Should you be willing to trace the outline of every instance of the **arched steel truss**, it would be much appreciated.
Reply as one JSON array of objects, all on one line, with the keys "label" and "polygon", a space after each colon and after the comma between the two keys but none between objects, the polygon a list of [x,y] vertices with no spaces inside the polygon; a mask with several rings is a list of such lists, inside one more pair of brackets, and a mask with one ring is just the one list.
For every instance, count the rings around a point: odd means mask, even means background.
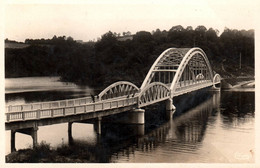
[{"label": "arched steel truss", "polygon": [[176,88],[180,87],[184,87],[195,84],[202,81],[213,81],[213,73],[208,59],[206,55],[202,49],[198,48],[169,48],[162,53],[156,60],[150,69],[140,89],[141,90],[145,88],[148,85],[153,82],[161,82],[165,84],[170,88],[172,93],[175,93]]},{"label": "arched steel truss", "polygon": [[213,83],[216,84],[220,83],[221,81],[221,76],[218,74],[216,74],[213,79]]},{"label": "arched steel truss", "polygon": [[156,60],[150,69],[140,89],[135,85],[129,82],[125,81],[120,81],[113,84],[109,86],[105,89],[99,94],[99,100],[103,100],[113,98],[124,96],[130,97],[138,96],[138,107],[140,107],[155,103],[176,96],[192,91],[202,88],[214,85],[220,83],[221,77],[217,74],[213,77],[213,72],[208,59],[206,55],[202,49],[198,48],[169,48],[162,53]]},{"label": "arched steel truss", "polygon": [[222,83],[221,82],[221,76],[219,74],[215,74],[213,80],[213,86],[214,88],[218,88],[217,85],[218,84]]},{"label": "arched steel truss", "polygon": [[132,96],[139,91],[139,88],[135,85],[132,83],[125,81],[120,81],[115,83],[114,83],[109,86],[101,92],[98,96],[99,100],[103,100],[113,98],[124,96]]},{"label": "arched steel truss", "polygon": [[[199,48],[192,48],[186,53],[182,60],[174,78],[172,83],[171,84],[171,90],[173,93],[176,89],[178,85],[179,82],[180,86],[182,83],[187,86],[188,85],[192,85],[198,82],[200,82],[200,80],[208,80],[213,81],[213,72],[211,66],[207,57],[203,50]],[[201,75],[205,77],[203,78],[199,78],[195,79],[192,77],[197,76]],[[185,69],[191,69],[191,70],[194,75],[190,76],[189,73],[190,72]]]},{"label": "arched steel truss", "polygon": [[138,103],[138,107],[140,107],[147,106],[147,105],[162,101],[168,99],[170,96],[170,88],[166,85],[160,82],[154,82],[145,87],[138,95],[139,95]]}]

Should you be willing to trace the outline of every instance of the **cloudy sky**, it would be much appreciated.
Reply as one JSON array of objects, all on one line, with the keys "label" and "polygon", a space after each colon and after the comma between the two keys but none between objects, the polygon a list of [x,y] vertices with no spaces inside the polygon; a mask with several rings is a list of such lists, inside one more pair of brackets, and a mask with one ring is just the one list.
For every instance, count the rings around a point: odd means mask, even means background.
[{"label": "cloudy sky", "polygon": [[105,33],[109,31],[121,33],[125,31],[129,31],[133,34],[140,30],[150,31],[158,29],[163,30],[169,30],[172,26],[181,25],[184,27],[191,26],[195,28],[199,25],[203,25],[207,28],[212,28],[217,29],[221,32],[227,27],[233,29],[254,29],[256,20],[255,15],[256,0],[204,0],[141,0],[137,1],[113,0],[105,1],[101,0],[91,1],[84,1],[79,0],[72,3],[68,1],[37,1],[33,4],[25,0],[19,1],[20,4],[17,4],[18,1],[9,0],[5,5],[4,15],[5,37],[11,40],[23,41],[27,38],[52,38],[54,35],[59,36],[70,36],[77,40],[81,40],[86,41],[96,39]]}]

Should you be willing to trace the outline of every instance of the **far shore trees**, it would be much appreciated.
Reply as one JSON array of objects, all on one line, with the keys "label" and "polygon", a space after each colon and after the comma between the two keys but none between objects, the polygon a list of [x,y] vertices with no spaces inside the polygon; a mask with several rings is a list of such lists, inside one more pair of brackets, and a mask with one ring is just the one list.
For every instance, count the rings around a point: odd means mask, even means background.
[{"label": "far shore trees", "polygon": [[[129,32],[122,32],[123,37],[129,35],[133,36],[132,40],[118,41],[117,39],[121,34],[110,31],[106,33],[96,42],[79,43],[71,37],[61,36],[55,36],[51,39],[26,39],[25,42],[30,47],[22,48],[5,48],[5,77],[50,76],[60,76],[63,81],[67,81],[94,86],[100,86],[107,85],[119,80],[127,80],[140,85],[150,67],[157,57],[166,49],[170,47],[200,47],[205,51],[214,69],[224,77],[247,75],[254,76],[254,30],[238,30],[225,28],[224,32],[219,35],[219,31],[212,28],[207,29],[205,26],[199,26],[194,29],[190,26],[185,28],[180,25],[172,27],[169,31],[157,29],[151,32],[145,31],[140,31],[133,35]],[[16,42],[7,39],[4,42]],[[240,55],[242,64],[240,69]]]}]

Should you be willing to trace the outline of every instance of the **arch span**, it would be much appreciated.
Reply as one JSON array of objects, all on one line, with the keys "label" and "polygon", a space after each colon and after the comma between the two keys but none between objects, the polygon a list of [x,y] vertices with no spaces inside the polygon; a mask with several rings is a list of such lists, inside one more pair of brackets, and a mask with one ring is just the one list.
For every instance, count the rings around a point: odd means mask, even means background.
[{"label": "arch span", "polygon": [[211,66],[207,57],[203,50],[199,48],[169,48],[162,53],[156,60],[150,69],[145,78],[140,89],[142,90],[151,83],[155,82],[159,82],[163,83],[169,87],[173,94],[177,89],[182,88],[200,83],[207,82],[207,84],[213,83],[213,72]]},{"label": "arch span", "polygon": [[130,94],[134,94],[138,92],[139,90],[139,88],[137,86],[130,82],[126,81],[119,81],[112,84],[106,88],[98,95],[99,99],[99,100],[103,100],[107,99],[112,98],[123,96],[130,96]]},{"label": "arch span", "polygon": [[145,106],[162,101],[168,99],[170,96],[170,88],[166,85],[160,82],[153,82],[144,88],[138,95],[139,99],[138,100],[138,107],[142,107]]},{"label": "arch span", "polygon": [[216,88],[220,88],[216,86],[221,83],[221,76],[219,74],[215,74],[213,80],[213,87]]},{"label": "arch span", "polygon": [[[147,74],[140,88],[141,90],[145,88],[148,85],[153,82],[161,82],[165,84],[170,83],[172,82],[173,76],[174,76],[181,61],[185,54],[188,50],[187,48],[170,48],[166,50],[155,60],[155,61]],[[168,79],[166,83],[166,81],[163,81],[167,75]]]},{"label": "arch span", "polygon": [[[207,79],[211,80],[213,83],[213,72],[211,66],[207,57],[203,50],[199,48],[192,48],[186,53],[181,62],[171,84],[170,88],[173,93],[175,91],[177,86],[178,86],[178,82],[180,82],[180,80],[183,74],[186,75],[183,73],[186,67],[189,67],[194,70],[193,71],[198,73],[196,76],[200,74],[200,73]],[[204,72],[205,74],[205,75],[201,73],[201,72]],[[195,80],[193,79],[191,78],[191,80]]]}]

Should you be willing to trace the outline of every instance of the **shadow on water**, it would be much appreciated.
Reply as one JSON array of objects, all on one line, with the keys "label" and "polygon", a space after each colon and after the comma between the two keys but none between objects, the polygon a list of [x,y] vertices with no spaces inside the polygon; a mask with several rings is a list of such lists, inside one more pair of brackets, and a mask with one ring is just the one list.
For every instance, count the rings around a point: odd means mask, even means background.
[{"label": "shadow on water", "polygon": [[[79,155],[85,152],[81,151],[87,151],[87,158],[91,158],[92,162],[106,163],[109,162],[117,162],[119,157],[124,157],[128,158],[138,152],[148,153],[155,150],[163,144],[165,148],[174,152],[195,153],[201,145],[207,127],[207,123],[211,115],[213,115],[217,112],[215,109],[217,105],[219,107],[220,95],[218,94],[209,93],[206,97],[204,91],[200,93],[192,93],[192,95],[185,96],[180,98],[186,100],[186,103],[184,104],[176,98],[175,104],[177,108],[181,108],[174,116],[173,120],[167,121],[165,119],[165,108],[164,103],[159,103],[146,108],[145,119],[146,117],[145,126],[139,125],[133,125],[109,123],[102,123],[102,134],[98,136],[97,140],[95,145],[91,145],[85,141],[81,141],[74,139],[70,147],[65,147],[72,149]],[[143,134],[137,132],[142,129],[144,130]],[[192,96],[196,98],[191,99]],[[80,158],[85,156],[79,156]]]}]

